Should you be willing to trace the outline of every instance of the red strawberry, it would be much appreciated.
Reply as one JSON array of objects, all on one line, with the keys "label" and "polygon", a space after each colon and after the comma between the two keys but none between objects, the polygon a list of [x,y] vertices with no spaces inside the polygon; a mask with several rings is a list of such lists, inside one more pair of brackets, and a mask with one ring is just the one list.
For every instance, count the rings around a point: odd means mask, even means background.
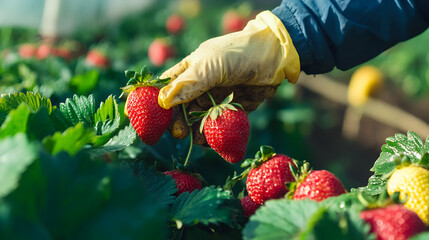
[{"label": "red strawberry", "polygon": [[222,24],[223,32],[226,33],[230,33],[239,31],[243,30],[246,25],[248,21],[247,19],[241,16],[241,15],[234,11],[229,11],[225,13],[222,20]]},{"label": "red strawberry", "polygon": [[249,217],[255,213],[255,212],[261,205],[256,203],[252,200],[250,196],[246,196],[241,199],[241,204],[243,208],[245,217],[246,216]]},{"label": "red strawberry", "polygon": [[311,171],[308,175],[305,173],[299,177],[304,180],[298,180],[295,190],[293,194],[293,199],[299,200],[300,199],[310,199],[318,201],[321,201],[327,198],[340,195],[347,192],[340,180],[333,174],[325,170],[319,170],[317,171]]},{"label": "red strawberry", "polygon": [[170,79],[158,79],[152,80],[153,74],[149,74],[148,70],[145,66],[140,73],[129,71],[126,72],[126,76],[131,78],[124,90],[130,92],[126,104],[126,111],[129,117],[131,123],[141,140],[148,145],[153,145],[157,143],[167,128],[171,120],[173,112],[172,108],[167,110],[159,106],[158,101],[159,89],[157,85],[163,84]]},{"label": "red strawberry", "polygon": [[172,177],[175,181],[177,185],[176,187],[178,190],[175,195],[177,196],[183,193],[184,192],[191,192],[195,190],[200,189],[202,188],[202,184],[200,180],[196,177],[190,174],[181,171],[175,170],[171,170],[173,171],[167,171],[163,173],[168,176],[171,175]]},{"label": "red strawberry", "polygon": [[34,56],[37,50],[36,46],[33,44],[22,44],[21,46],[20,44],[18,51],[19,55],[23,58],[30,58]]},{"label": "red strawberry", "polygon": [[248,173],[246,184],[247,190],[249,195],[255,203],[262,204],[266,201],[272,199],[282,198],[288,191],[286,183],[294,181],[294,177],[291,171],[291,167],[296,167],[292,159],[286,155],[280,154],[275,154],[273,149],[266,146],[262,146],[261,151],[256,154],[256,163],[252,163],[252,165],[256,165],[260,164],[258,167],[254,166]]},{"label": "red strawberry", "polygon": [[52,52],[52,46],[48,44],[41,44],[37,49],[35,55],[37,59],[42,60],[48,57]]},{"label": "red strawberry", "polygon": [[89,64],[90,65],[102,68],[106,68],[109,67],[110,63],[109,59],[108,59],[104,53],[98,50],[94,49],[91,49],[87,54],[86,59],[85,57],[85,62]]},{"label": "red strawberry", "polygon": [[162,39],[155,39],[150,45],[148,49],[148,56],[152,64],[156,66],[161,66],[169,59],[175,56],[173,47],[168,44],[167,42]]},{"label": "red strawberry", "polygon": [[62,47],[57,47],[59,48],[54,48],[52,51],[52,55],[62,58],[67,61],[71,60],[72,58],[72,53],[69,49]]},{"label": "red strawberry", "polygon": [[213,100],[214,107],[210,108],[202,121],[200,131],[201,133],[203,131],[209,146],[228,162],[232,163],[236,163],[240,161],[244,158],[250,133],[250,123],[246,114],[242,109],[241,105],[234,103],[230,104],[233,98],[233,94],[230,94],[220,105],[216,105]]},{"label": "red strawberry", "polygon": [[166,22],[166,28],[169,33],[173,34],[177,34],[181,32],[184,28],[185,26],[185,22],[184,18],[179,15],[175,14],[169,16]]},{"label": "red strawberry", "polygon": [[408,239],[414,235],[421,232],[425,231],[425,225],[415,212],[412,211],[399,204],[396,204],[385,207],[362,211],[360,217],[365,221],[371,225],[371,231],[377,235],[377,240],[404,240]]}]

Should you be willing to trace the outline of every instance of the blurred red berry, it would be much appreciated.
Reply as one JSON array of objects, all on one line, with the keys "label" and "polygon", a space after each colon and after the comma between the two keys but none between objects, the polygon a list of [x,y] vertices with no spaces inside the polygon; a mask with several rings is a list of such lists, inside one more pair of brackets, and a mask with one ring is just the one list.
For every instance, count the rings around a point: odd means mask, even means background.
[{"label": "blurred red berry", "polygon": [[88,52],[86,57],[85,59],[86,63],[90,64],[90,65],[102,68],[106,68],[110,65],[110,61],[109,60],[104,53],[101,52],[95,49],[93,49]]},{"label": "blurred red berry", "polygon": [[47,44],[41,44],[37,49],[35,55],[37,59],[41,60],[45,59],[49,56],[51,55],[52,51],[53,50],[51,45]]},{"label": "blurred red berry", "polygon": [[179,15],[175,14],[169,16],[166,22],[166,28],[169,33],[173,34],[177,34],[181,32],[185,27],[185,22],[184,18]]},{"label": "blurred red berry", "polygon": [[150,45],[148,51],[148,56],[152,64],[156,66],[161,66],[169,59],[173,57],[174,57],[174,51],[173,47],[166,43],[164,40],[160,39],[155,39]]},{"label": "blurred red berry", "polygon": [[62,47],[58,47],[60,48],[56,48],[52,49],[52,55],[62,58],[68,61],[72,59],[72,53],[69,49]]},{"label": "blurred red berry", "polygon": [[229,11],[225,13],[223,17],[222,24],[223,31],[225,34],[239,31],[243,30],[246,25],[248,21],[248,20],[240,15],[236,12],[232,11]]},{"label": "blurred red berry", "polygon": [[35,53],[36,55],[37,47],[33,44],[22,44],[21,46],[20,44],[18,51],[19,55],[23,58],[29,58],[34,57]]}]

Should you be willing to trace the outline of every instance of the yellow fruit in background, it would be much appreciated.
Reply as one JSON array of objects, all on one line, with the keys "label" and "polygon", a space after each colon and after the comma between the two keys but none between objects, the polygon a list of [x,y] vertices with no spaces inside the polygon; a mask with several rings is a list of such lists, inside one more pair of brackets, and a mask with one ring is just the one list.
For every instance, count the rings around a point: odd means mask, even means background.
[{"label": "yellow fruit in background", "polygon": [[195,17],[200,13],[201,9],[201,4],[200,0],[180,0],[178,4],[178,8],[181,15],[185,16],[185,17],[190,19]]},{"label": "yellow fruit in background", "polygon": [[425,224],[429,226],[429,170],[423,167],[415,166],[410,166],[399,168],[393,172],[389,179],[387,183],[387,190],[390,196],[395,192],[400,192],[400,199],[407,199],[404,206],[413,211],[422,219]]},{"label": "yellow fruit in background", "polygon": [[375,95],[382,86],[384,82],[384,77],[382,73],[376,68],[372,66],[363,66],[355,71],[352,76],[349,83],[348,92],[348,100],[351,105],[356,106],[360,106],[365,104],[369,97]]}]

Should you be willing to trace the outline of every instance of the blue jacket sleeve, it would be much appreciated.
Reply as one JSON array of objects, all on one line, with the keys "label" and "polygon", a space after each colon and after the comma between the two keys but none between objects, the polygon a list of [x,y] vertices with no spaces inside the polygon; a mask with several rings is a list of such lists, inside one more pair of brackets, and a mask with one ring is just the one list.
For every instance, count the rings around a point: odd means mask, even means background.
[{"label": "blue jacket sleeve", "polygon": [[429,18],[429,0],[283,0],[280,6],[271,11],[281,19],[289,33],[300,57],[302,70],[308,74],[316,74],[330,71],[335,67],[345,70],[367,61],[399,42],[409,39],[423,32],[428,28]]}]

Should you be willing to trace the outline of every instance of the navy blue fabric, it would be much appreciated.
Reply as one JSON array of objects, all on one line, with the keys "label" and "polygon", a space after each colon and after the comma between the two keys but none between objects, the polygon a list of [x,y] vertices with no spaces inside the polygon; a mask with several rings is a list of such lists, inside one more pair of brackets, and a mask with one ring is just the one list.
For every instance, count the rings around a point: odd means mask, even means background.
[{"label": "navy blue fabric", "polygon": [[302,70],[308,74],[315,74],[329,72],[335,67],[345,70],[367,61],[399,42],[409,39],[425,31],[429,25],[429,0],[283,0],[280,6],[271,11],[280,18],[290,35],[300,57]]}]

